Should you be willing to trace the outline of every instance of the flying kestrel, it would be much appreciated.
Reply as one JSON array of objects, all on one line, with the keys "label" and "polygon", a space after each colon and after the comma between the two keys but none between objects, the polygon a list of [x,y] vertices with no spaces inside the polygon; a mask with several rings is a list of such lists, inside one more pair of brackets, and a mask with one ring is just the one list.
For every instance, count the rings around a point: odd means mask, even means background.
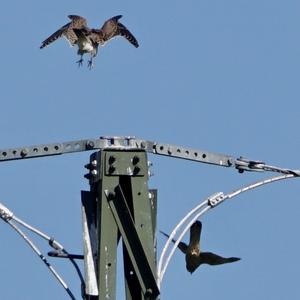
[{"label": "flying kestrel", "polygon": [[131,33],[119,20],[123,16],[120,15],[113,17],[107,20],[103,25],[101,29],[92,29],[88,28],[86,19],[82,17],[75,15],[68,15],[71,21],[59,29],[42,42],[41,49],[47,46],[56,40],[61,37],[65,37],[72,46],[78,45],[78,53],[81,57],[79,61],[77,61],[78,65],[81,66],[83,62],[83,55],[86,53],[90,53],[90,59],[88,62],[88,67],[91,68],[93,67],[93,59],[97,54],[99,45],[102,46],[107,42],[113,38],[119,36],[126,38],[131,44],[137,48],[139,45],[135,37]]},{"label": "flying kestrel", "polygon": [[[192,273],[202,264],[217,265],[235,262],[240,260],[240,258],[232,257],[228,258],[224,258],[220,256],[210,252],[200,252],[200,239],[202,224],[200,221],[196,221],[190,228],[190,241],[189,245],[182,242],[179,243],[178,248],[185,254],[186,264],[186,268],[188,272]],[[161,231],[162,234],[169,238],[169,235]],[[172,238],[172,242],[174,243],[177,241]]]}]

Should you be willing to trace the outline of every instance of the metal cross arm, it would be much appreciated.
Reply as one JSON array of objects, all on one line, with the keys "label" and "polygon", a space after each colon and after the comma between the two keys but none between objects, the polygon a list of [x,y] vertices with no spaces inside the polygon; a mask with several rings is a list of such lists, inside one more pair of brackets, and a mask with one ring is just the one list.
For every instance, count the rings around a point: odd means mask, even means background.
[{"label": "metal cross arm", "polygon": [[149,153],[166,156],[173,158],[177,158],[226,167],[235,167],[241,174],[245,171],[265,171],[278,172],[286,174],[292,173],[298,177],[300,174],[299,170],[293,170],[280,168],[266,165],[264,162],[256,160],[251,160],[241,157],[236,159],[232,156],[196,149],[189,148],[180,146],[138,139],[132,136],[124,136],[120,137],[116,136],[105,136],[94,139],[87,139],[56,143],[28,146],[16,148],[0,149],[0,162],[4,161],[25,159],[64,154],[87,151],[104,149],[133,150],[143,150]]},{"label": "metal cross arm", "polygon": [[145,150],[146,152],[170,157],[183,159],[229,167],[233,165],[234,161],[233,157],[226,155],[213,153],[206,151],[173,145],[138,139],[129,136],[127,137],[101,137],[98,139],[87,139],[58,143],[44,144],[14,148],[2,149],[0,151],[0,162],[4,161],[33,158],[71,153],[101,149],[139,150]]},{"label": "metal cross arm", "polygon": [[28,146],[14,148],[0,149],[0,162],[3,161],[25,159],[64,154],[87,151],[110,148],[117,149],[122,149],[126,150],[131,149],[139,149],[150,148],[148,142],[136,139],[132,137],[102,137],[95,139],[86,139],[80,140],[70,141],[59,143],[44,144]]},{"label": "metal cross arm", "polygon": [[48,156],[52,156],[62,154],[77,152],[92,150],[101,148],[100,144],[100,140],[80,140],[76,141],[73,141],[60,143],[44,144],[15,148],[11,148],[5,149],[0,150],[0,161],[6,161],[13,160],[34,158]]},{"label": "metal cross arm", "polygon": [[180,146],[160,143],[153,143],[153,153],[155,154],[178,158],[199,162],[227,167],[230,167],[234,165],[234,157],[222,154],[214,153],[202,150],[189,148]]}]

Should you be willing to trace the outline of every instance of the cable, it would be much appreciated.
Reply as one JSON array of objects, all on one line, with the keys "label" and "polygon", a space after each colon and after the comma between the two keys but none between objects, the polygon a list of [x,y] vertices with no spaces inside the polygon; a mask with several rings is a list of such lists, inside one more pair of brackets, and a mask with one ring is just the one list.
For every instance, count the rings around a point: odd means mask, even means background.
[{"label": "cable", "polygon": [[48,241],[48,242],[51,247],[59,252],[66,254],[66,256],[70,261],[75,268],[81,282],[82,292],[82,296],[84,296],[85,282],[83,276],[79,267],[73,257],[68,257],[69,254],[59,242],[32,226],[28,224],[22,220],[18,218],[6,207],[0,202],[0,217],[7,223],[12,226],[15,231],[22,236],[22,237],[29,245],[33,250],[42,260],[54,275],[60,283],[65,289],[71,298],[72,299],[76,299],[66,284],[63,280],[58,274],[40,251],[26,235],[22,230],[17,227],[18,226],[11,221],[18,223],[39,236]]},{"label": "cable", "polygon": [[76,300],[75,296],[73,294],[67,285],[60,276],[51,265],[47,260],[46,258],[41,252],[34,244],[26,235],[23,231],[16,226],[11,220],[7,220],[6,222],[23,238],[32,249],[40,258],[51,272],[63,287],[66,291],[72,300]]},{"label": "cable", "polygon": [[242,193],[264,185],[272,183],[276,181],[297,177],[299,175],[289,174],[285,174],[287,175],[282,175],[273,177],[258,181],[254,183],[247,186],[241,188],[226,195],[224,200],[228,199],[226,198],[230,199]]},{"label": "cable", "polygon": [[[29,230],[35,233],[44,239],[48,241],[50,246],[56,250],[57,250],[68,255],[69,254],[62,245],[53,238],[52,238],[34,227],[28,224],[22,220],[13,215],[12,218],[12,219],[28,229]],[[79,267],[75,260],[72,258],[67,256],[67,257],[75,268],[81,282],[82,289],[84,289],[85,283],[83,276]]]},{"label": "cable", "polygon": [[296,177],[300,176],[300,170],[294,170],[282,168],[276,167],[277,166],[264,165],[263,167],[264,171],[278,172],[284,174],[290,174],[295,176]]}]

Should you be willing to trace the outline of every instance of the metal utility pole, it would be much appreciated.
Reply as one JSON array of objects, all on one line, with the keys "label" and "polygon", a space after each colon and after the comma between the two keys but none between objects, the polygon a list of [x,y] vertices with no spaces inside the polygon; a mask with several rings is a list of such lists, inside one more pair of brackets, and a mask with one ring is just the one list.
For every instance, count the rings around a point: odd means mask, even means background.
[{"label": "metal utility pole", "polygon": [[[85,252],[85,261],[90,263],[85,265],[86,279],[86,294],[96,296],[90,299],[116,299],[116,276],[117,248],[118,244],[122,239],[123,247],[123,253],[126,299],[131,300],[157,299],[159,292],[156,282],[156,240],[155,236],[156,226],[156,192],[148,190],[148,163],[146,151],[101,150],[91,155],[90,162],[87,166],[89,172],[86,177],[90,180],[90,192],[82,191],[82,201],[85,213],[84,219],[86,223],[84,232]],[[93,246],[89,246],[90,241]]]},{"label": "metal utility pole", "polygon": [[[85,281],[84,285],[83,298],[87,300],[116,300],[116,283],[117,247],[122,241],[126,300],[158,300],[159,292],[157,276],[156,241],[157,191],[148,189],[149,166],[147,153],[183,159],[225,167],[234,167],[241,173],[245,171],[268,171],[277,172],[291,176],[300,176],[300,171],[280,168],[268,165],[261,161],[249,160],[241,157],[236,159],[231,156],[200,150],[128,137],[103,137],[99,139],[90,139],[6,149],[0,150],[0,162],[25,159],[87,151],[97,151],[90,156],[90,160],[86,167],[89,171],[85,176],[89,181],[90,191],[81,191],[82,208]],[[68,255],[64,252],[55,254],[57,256],[75,259],[83,256],[79,255]],[[7,210],[2,208],[4,217]],[[211,206],[218,204],[210,202]]]}]

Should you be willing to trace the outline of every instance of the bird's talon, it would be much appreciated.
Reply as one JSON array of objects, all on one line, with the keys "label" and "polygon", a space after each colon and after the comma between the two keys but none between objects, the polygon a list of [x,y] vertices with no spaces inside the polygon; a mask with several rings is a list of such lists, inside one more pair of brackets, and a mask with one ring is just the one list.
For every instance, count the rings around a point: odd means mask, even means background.
[{"label": "bird's talon", "polygon": [[79,64],[78,65],[78,67],[81,67],[83,63],[83,59],[81,59],[75,63]]},{"label": "bird's talon", "polygon": [[91,70],[94,66],[92,60],[89,60],[88,63],[88,68]]}]

